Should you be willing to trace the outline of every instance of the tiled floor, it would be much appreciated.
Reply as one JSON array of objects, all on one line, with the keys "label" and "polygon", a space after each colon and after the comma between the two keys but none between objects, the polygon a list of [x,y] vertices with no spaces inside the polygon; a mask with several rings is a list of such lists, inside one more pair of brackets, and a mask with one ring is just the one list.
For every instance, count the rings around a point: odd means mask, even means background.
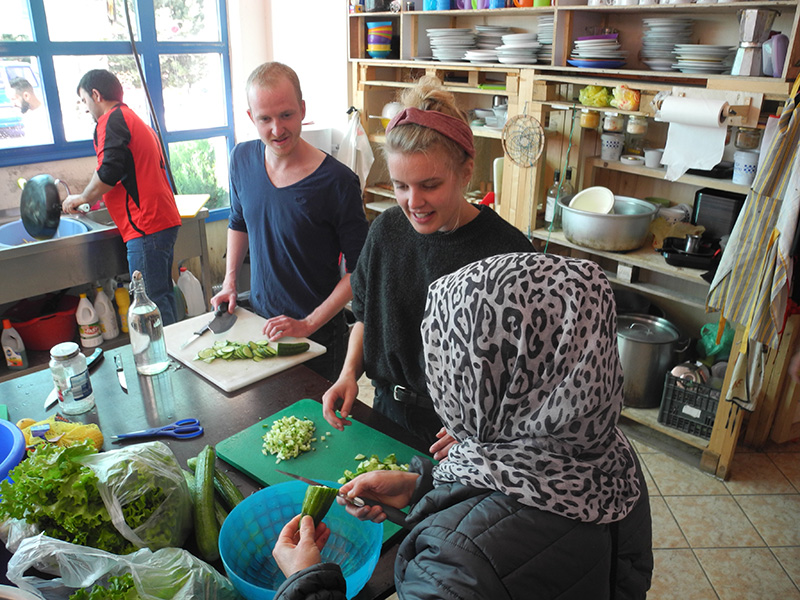
[{"label": "tiled floor", "polygon": [[[651,500],[655,568],[648,600],[800,600],[800,442],[767,446],[763,452],[753,452],[743,448],[737,451],[730,480],[723,482],[640,441],[632,440],[644,468]],[[368,381],[361,380],[359,399],[372,399],[372,388]]]}]

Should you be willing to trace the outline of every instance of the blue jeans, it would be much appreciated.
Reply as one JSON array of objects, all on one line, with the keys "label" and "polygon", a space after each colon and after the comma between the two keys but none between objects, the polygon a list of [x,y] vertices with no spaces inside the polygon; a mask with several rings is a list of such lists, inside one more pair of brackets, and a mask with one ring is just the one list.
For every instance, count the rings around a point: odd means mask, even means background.
[{"label": "blue jeans", "polygon": [[127,243],[127,258],[131,275],[136,270],[141,272],[144,280],[147,296],[158,306],[164,326],[177,322],[177,310],[174,297],[174,289],[171,273],[174,247],[177,237],[179,227],[176,226],[159,232],[131,239]]},{"label": "blue jeans", "polygon": [[317,331],[309,336],[310,339],[326,347],[328,352],[303,363],[308,367],[332,382],[336,381],[343,366],[347,345],[347,326],[343,310],[341,311]]}]

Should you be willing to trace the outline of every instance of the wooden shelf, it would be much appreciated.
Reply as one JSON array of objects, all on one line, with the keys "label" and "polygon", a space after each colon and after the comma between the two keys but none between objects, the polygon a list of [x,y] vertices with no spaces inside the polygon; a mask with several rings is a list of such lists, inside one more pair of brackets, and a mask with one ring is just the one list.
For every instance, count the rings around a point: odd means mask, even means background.
[{"label": "wooden shelf", "polygon": [[[613,161],[606,161],[601,158],[591,158],[587,160],[587,165],[596,168],[600,168],[632,174],[657,179],[665,179],[666,168],[651,168],[643,166],[637,166],[625,165],[619,162]],[[727,191],[745,194],[749,193],[750,187],[745,185],[735,184],[730,180],[718,179],[695,175],[687,174],[682,176],[673,183],[682,183],[702,187],[710,187]]]},{"label": "wooden shelf", "polygon": [[660,432],[668,436],[701,450],[708,448],[709,442],[703,438],[686,433],[662,424],[658,422],[658,408],[635,408],[623,406],[622,412],[622,416]]},{"label": "wooden shelf", "polygon": [[559,4],[558,11],[578,11],[623,13],[627,12],[644,13],[650,12],[672,14],[676,12],[687,13],[725,13],[736,12],[744,8],[778,8],[785,7],[796,8],[798,3],[794,0],[771,0],[767,1],[760,1],[700,3],[636,5],[599,5],[595,6],[581,5],[567,5]]}]

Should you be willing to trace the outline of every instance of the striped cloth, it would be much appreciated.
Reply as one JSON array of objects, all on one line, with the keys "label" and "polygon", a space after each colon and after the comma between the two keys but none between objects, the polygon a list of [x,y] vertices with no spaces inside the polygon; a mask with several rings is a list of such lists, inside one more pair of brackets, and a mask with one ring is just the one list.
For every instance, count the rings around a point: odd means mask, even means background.
[{"label": "striped cloth", "polygon": [[721,310],[722,321],[729,320],[744,328],[743,349],[745,353],[748,340],[757,341],[777,349],[783,325],[788,296],[788,275],[791,271],[791,247],[797,227],[800,204],[800,154],[797,150],[800,139],[800,111],[795,110],[800,97],[794,89],[793,96],[787,102],[779,120],[775,136],[769,146],[732,233],[709,291],[706,302],[706,311]]}]

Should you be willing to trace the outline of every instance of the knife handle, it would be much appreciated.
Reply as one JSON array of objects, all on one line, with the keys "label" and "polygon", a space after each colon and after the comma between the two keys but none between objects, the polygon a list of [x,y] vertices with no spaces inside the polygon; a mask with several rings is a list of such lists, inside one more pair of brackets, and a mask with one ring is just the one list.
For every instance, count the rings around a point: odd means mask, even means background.
[{"label": "knife handle", "polygon": [[406,522],[406,513],[394,507],[385,505],[377,501],[367,498],[360,498],[364,504],[371,506],[379,506],[383,511],[389,521],[397,525],[406,529],[411,530],[413,527]]}]

